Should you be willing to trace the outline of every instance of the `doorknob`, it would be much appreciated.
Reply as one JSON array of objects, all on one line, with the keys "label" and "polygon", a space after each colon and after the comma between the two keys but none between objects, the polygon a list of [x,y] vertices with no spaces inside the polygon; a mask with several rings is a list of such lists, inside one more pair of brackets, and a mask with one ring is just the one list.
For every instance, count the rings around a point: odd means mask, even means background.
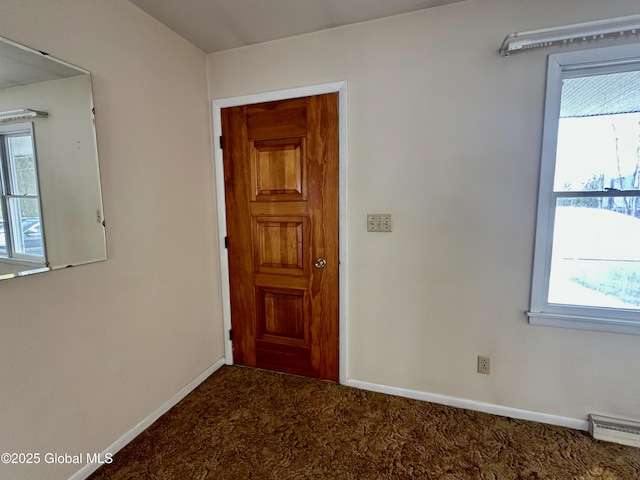
[{"label": "doorknob", "polygon": [[324,268],[326,265],[326,260],[322,258],[320,258],[315,261],[315,267],[318,268]]}]

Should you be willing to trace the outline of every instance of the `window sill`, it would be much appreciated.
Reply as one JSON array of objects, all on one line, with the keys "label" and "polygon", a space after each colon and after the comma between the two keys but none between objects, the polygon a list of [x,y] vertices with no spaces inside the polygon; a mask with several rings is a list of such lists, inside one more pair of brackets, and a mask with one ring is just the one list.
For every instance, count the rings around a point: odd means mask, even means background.
[{"label": "window sill", "polygon": [[31,259],[11,257],[7,257],[0,255],[0,263],[16,265],[28,267],[39,268],[46,267],[45,262],[41,259],[35,259],[31,260]]},{"label": "window sill", "polygon": [[534,325],[547,326],[594,331],[640,335],[640,321],[636,321],[612,318],[600,317],[593,317],[573,315],[568,315],[540,312],[526,312],[529,319],[529,324]]}]

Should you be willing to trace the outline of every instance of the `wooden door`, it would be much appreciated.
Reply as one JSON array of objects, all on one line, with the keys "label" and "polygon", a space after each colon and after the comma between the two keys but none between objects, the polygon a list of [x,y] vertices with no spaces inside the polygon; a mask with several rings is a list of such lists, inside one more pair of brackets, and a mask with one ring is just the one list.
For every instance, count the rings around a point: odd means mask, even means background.
[{"label": "wooden door", "polygon": [[296,99],[222,109],[223,154],[230,280],[232,337],[234,363],[336,381],[338,375],[338,94],[328,94]]}]

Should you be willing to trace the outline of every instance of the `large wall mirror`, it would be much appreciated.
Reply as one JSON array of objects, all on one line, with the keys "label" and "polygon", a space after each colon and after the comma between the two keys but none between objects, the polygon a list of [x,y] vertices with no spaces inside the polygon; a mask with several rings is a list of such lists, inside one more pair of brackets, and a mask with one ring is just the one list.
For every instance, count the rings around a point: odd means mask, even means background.
[{"label": "large wall mirror", "polygon": [[4,38],[0,37],[0,280],[106,260],[106,247],[90,73],[86,71]]}]

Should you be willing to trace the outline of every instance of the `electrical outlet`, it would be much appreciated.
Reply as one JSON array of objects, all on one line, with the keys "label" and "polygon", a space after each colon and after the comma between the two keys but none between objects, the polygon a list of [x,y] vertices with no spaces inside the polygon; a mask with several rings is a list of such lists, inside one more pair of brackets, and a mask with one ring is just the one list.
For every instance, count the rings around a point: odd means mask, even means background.
[{"label": "electrical outlet", "polygon": [[391,214],[367,214],[367,232],[391,232]]},{"label": "electrical outlet", "polygon": [[482,356],[479,355],[477,361],[477,372],[479,373],[486,374],[490,374],[490,357]]}]

